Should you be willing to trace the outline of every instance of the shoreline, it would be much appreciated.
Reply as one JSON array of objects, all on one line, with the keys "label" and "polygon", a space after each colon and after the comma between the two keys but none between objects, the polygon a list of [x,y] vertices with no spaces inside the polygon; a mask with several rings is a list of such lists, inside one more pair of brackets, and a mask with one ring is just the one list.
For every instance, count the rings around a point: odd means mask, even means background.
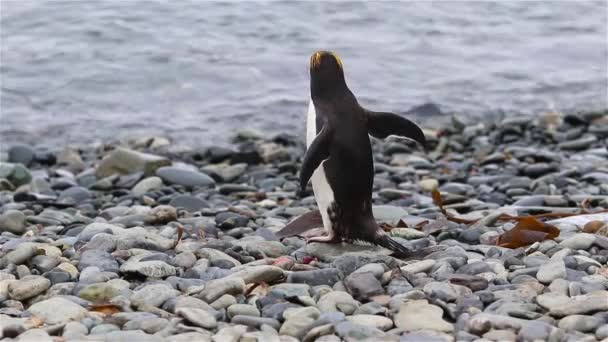
[{"label": "shoreline", "polygon": [[[304,341],[375,340],[397,341],[440,340],[602,340],[608,338],[608,212],[608,137],[608,112],[565,115],[549,113],[536,117],[510,117],[494,124],[465,125],[455,119],[442,130],[425,129],[431,145],[427,154],[410,142],[393,139],[372,141],[375,163],[374,214],[396,240],[413,249],[439,245],[447,248],[418,260],[398,260],[382,249],[362,244],[308,244],[295,236],[279,241],[274,233],[294,218],[316,207],[309,184],[307,197],[296,198],[297,174],[305,143],[290,134],[276,134],[267,139],[255,132],[240,132],[231,148],[209,147],[188,150],[160,136],[120,145],[97,144],[44,153],[25,146],[9,148],[1,159],[22,164],[0,163],[0,337],[50,340],[51,336],[62,336],[69,340],[118,340],[183,341],[187,340]],[[509,239],[512,248],[495,245],[514,231],[518,221],[498,219],[502,213],[514,216],[573,213],[582,215],[538,219],[560,230],[557,237],[538,239],[522,246]],[[431,192],[438,188],[445,213],[440,210]],[[451,218],[474,223],[459,223]]]}]

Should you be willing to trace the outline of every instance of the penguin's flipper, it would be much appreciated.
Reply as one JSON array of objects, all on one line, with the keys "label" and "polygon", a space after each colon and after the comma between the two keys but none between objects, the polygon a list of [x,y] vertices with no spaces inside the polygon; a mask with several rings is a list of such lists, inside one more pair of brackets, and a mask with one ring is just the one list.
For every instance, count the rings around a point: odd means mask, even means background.
[{"label": "penguin's flipper", "polygon": [[403,117],[393,113],[383,112],[375,112],[367,110],[368,124],[368,130],[369,134],[376,138],[383,139],[391,135],[407,138],[416,141],[426,148],[426,138],[420,127],[415,123]]},{"label": "penguin's flipper", "polygon": [[323,227],[322,217],[319,210],[313,210],[298,217],[289,223],[283,228],[275,234],[279,239],[285,238],[296,235],[299,235],[308,230],[315,228]]},{"label": "penguin's flipper", "polygon": [[325,125],[315,138],[309,147],[304,156],[301,167],[299,181],[300,179],[300,190],[304,191],[308,182],[319,165],[325,160],[329,158],[329,150],[330,136],[328,127]]}]

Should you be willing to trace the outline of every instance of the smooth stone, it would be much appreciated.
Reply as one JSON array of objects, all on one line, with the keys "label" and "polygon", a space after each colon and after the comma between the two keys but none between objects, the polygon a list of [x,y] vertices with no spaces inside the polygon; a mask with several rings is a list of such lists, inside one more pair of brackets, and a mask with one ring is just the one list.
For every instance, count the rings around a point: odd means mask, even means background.
[{"label": "smooth stone", "polygon": [[424,232],[411,228],[393,228],[390,233],[391,236],[394,236],[406,239],[407,240],[413,240],[420,239],[426,237],[426,235]]},{"label": "smooth stone", "polygon": [[158,283],[160,284],[154,284],[148,285],[138,290],[134,291],[130,298],[132,304],[136,307],[142,307],[144,308],[148,306],[156,307],[160,307],[164,302],[172,298],[178,297],[181,293],[167,285]]},{"label": "smooth stone", "polygon": [[106,302],[115,297],[119,295],[123,289],[129,289],[129,283],[125,281],[118,279],[114,279],[104,283],[99,283],[91,284],[87,285],[81,289],[78,293],[78,297],[94,302]]},{"label": "smooth stone", "polygon": [[253,327],[259,329],[263,325],[267,325],[277,330],[279,329],[281,325],[278,321],[274,319],[261,317],[247,316],[238,315],[231,318],[231,323],[236,324],[240,324]]},{"label": "smooth stone", "polygon": [[328,293],[327,293],[320,297],[317,303],[318,309],[322,312],[334,312],[338,311],[343,313],[349,315],[353,314],[360,305],[360,303],[354,299],[351,295],[345,292],[339,291],[333,291]]},{"label": "smooth stone", "polygon": [[8,150],[8,159],[7,159],[9,163],[17,163],[25,165],[26,167],[30,165],[34,159],[35,153],[31,147],[27,145],[12,145]]},{"label": "smooth stone", "polygon": [[204,173],[183,168],[170,166],[159,167],[155,174],[166,182],[170,184],[174,184],[189,187],[201,187],[214,185],[215,181],[210,177]]},{"label": "smooth stone", "polygon": [[455,328],[450,324],[442,319],[443,310],[435,305],[428,304],[428,300],[412,300],[401,304],[399,311],[394,319],[396,327],[406,330],[420,330],[425,329],[443,332],[452,332]]},{"label": "smooth stone", "polygon": [[232,278],[228,279],[220,279],[212,280],[206,283],[204,289],[196,296],[208,303],[212,303],[223,295],[227,294],[234,295],[238,295],[244,293],[246,286],[244,280],[241,278]]},{"label": "smooth stone", "polygon": [[[336,333],[345,341],[390,341],[390,339],[387,339],[387,334],[380,330],[369,326],[360,325],[353,323],[349,321],[345,321],[337,324],[335,328]],[[397,339],[392,339],[395,341]]]},{"label": "smooth stone", "polygon": [[251,316],[260,317],[261,315],[260,311],[255,306],[246,304],[232,304],[234,305],[230,305],[227,309],[227,313],[229,318],[239,315]]},{"label": "smooth stone", "polygon": [[[112,331],[108,333],[101,336],[101,338],[104,338],[104,341],[121,342],[158,342],[164,342],[163,338],[159,336],[151,334],[147,334],[141,330],[131,330],[129,331]],[[98,340],[93,336],[89,335],[89,338],[93,340],[93,341]]]},{"label": "smooth stone", "polygon": [[299,317],[297,318],[287,319],[280,328],[279,332],[281,335],[285,335],[294,337],[300,339],[309,331],[315,319],[308,317]]},{"label": "smooth stone", "polygon": [[168,320],[163,318],[158,317],[156,318],[152,318],[141,320],[133,320],[128,322],[123,325],[122,330],[140,330],[148,334],[153,334],[157,333],[163,329],[169,324]]},{"label": "smooth stone", "polygon": [[[211,334],[207,333],[197,332],[186,332],[184,333],[180,333],[175,335],[171,335],[164,338],[166,342],[213,342]],[[233,342],[238,342],[237,340]]]},{"label": "smooth stone", "polygon": [[355,315],[346,317],[347,320],[355,324],[373,327],[383,331],[387,331],[393,327],[393,321],[386,317],[376,315],[360,314]]},{"label": "smooth stone", "polygon": [[592,234],[584,233],[578,233],[562,241],[560,245],[565,248],[569,248],[575,250],[586,250],[590,248],[596,240],[596,236]]},{"label": "smooth stone", "polygon": [[101,250],[86,250],[81,254],[77,269],[81,271],[87,267],[92,266],[98,267],[102,271],[106,271],[118,273],[120,269],[117,261],[112,255],[105,251]]},{"label": "smooth stone", "polygon": [[518,336],[518,340],[525,341],[547,341],[553,332],[556,328],[550,324],[542,321],[531,321],[523,326],[519,331]]},{"label": "smooth stone", "polygon": [[487,288],[489,283],[486,279],[480,276],[477,276],[465,274],[454,274],[449,277],[450,283],[467,287],[474,291],[478,291],[483,290]]},{"label": "smooth stone", "polygon": [[[416,330],[418,331],[409,332],[402,335],[398,342],[401,342],[453,342],[455,338],[451,335],[431,330]],[[467,341],[458,336],[457,341]],[[479,342],[486,342],[488,341],[479,340]],[[460,331],[459,334],[464,332]]]},{"label": "smooth stone", "polygon": [[[327,261],[331,261],[340,257],[360,254],[369,256],[388,255],[392,253],[391,251],[381,247],[361,244],[339,243],[334,244],[313,242],[305,246],[305,252],[310,255],[315,257],[320,260]],[[361,265],[355,268],[363,266]]]},{"label": "smooth stone", "polygon": [[79,305],[72,302],[72,301],[59,297],[55,297],[36,303],[29,307],[27,311],[34,316],[38,317],[47,324],[64,324],[70,321],[77,321],[87,316],[88,311]]},{"label": "smooth stone", "polygon": [[572,297],[551,293],[545,293],[536,297],[536,302],[542,307],[548,310],[550,315],[556,317],[560,317],[604,311],[608,311],[608,291],[596,291],[589,294]]},{"label": "smooth stone", "polygon": [[162,179],[159,177],[154,176],[145,178],[138,182],[132,189],[132,193],[136,196],[140,196],[146,193],[160,189],[163,185]]},{"label": "smooth stone", "polygon": [[108,177],[114,174],[128,175],[138,172],[142,172],[147,176],[153,175],[157,169],[164,166],[171,165],[171,161],[164,157],[135,151],[120,147],[118,147],[102,159],[96,169],[96,175],[98,179]]},{"label": "smooth stone", "polygon": [[429,178],[418,181],[418,185],[423,191],[430,192],[437,188],[438,188],[439,184],[438,180],[430,178]]},{"label": "smooth stone", "polygon": [[45,330],[41,329],[32,329],[26,331],[19,335],[17,340],[14,341],[23,342],[53,342],[54,340]]},{"label": "smooth stone", "polygon": [[504,330],[491,330],[481,336],[485,339],[492,341],[515,341],[517,336],[516,333],[510,330],[502,329]]},{"label": "smooth stone", "polygon": [[292,319],[296,320],[302,318],[310,318],[315,320],[318,319],[321,313],[316,307],[304,307],[302,308],[290,308],[286,309],[283,313],[283,318],[286,320],[292,320]]},{"label": "smooth stone", "polygon": [[91,192],[87,189],[83,187],[77,186],[73,186],[61,192],[61,193],[57,199],[57,203],[79,204],[88,200],[92,197]]},{"label": "smooth stone", "polygon": [[26,217],[21,211],[15,210],[8,210],[0,215],[0,232],[9,232],[18,235],[24,234],[27,226],[26,221]]},{"label": "smooth stone", "polygon": [[88,334],[89,332],[88,327],[83,324],[79,322],[69,322],[64,326],[63,330],[62,337],[67,340],[76,340]]},{"label": "smooth stone", "polygon": [[578,331],[586,333],[589,332],[594,332],[603,322],[598,318],[593,316],[579,315],[572,315],[563,318],[559,321],[558,325],[559,327],[568,331]]},{"label": "smooth stone", "polygon": [[189,195],[180,195],[173,198],[169,203],[170,206],[177,208],[182,208],[189,212],[195,212],[199,211],[204,208],[209,208],[209,203],[197,197]]},{"label": "smooth stone", "polygon": [[176,315],[184,318],[191,323],[197,326],[201,327],[205,329],[215,329],[218,325],[216,318],[210,313],[206,311],[200,309],[192,308],[180,308],[176,310]]},{"label": "smooth stone", "polygon": [[566,278],[567,274],[566,270],[566,266],[563,260],[552,260],[548,262],[541,265],[536,275],[537,280],[544,284],[549,284],[553,281],[557,279],[561,279]]},{"label": "smooth stone", "polygon": [[382,275],[387,271],[387,267],[383,264],[377,263],[371,263],[363,266],[357,269],[356,269],[354,273],[364,273],[368,272],[373,274],[375,278],[380,279],[381,279]]},{"label": "smooth stone", "polygon": [[344,283],[349,292],[356,299],[362,301],[367,301],[371,297],[384,294],[385,293],[381,283],[379,281],[371,272],[355,272],[348,276],[344,279]]},{"label": "smooth stone", "polygon": [[285,272],[280,268],[275,266],[265,265],[261,265],[259,266],[245,266],[241,269],[237,268],[233,268],[234,273],[233,273],[226,278],[242,278],[245,284],[260,283],[272,283],[279,279],[283,278],[285,276]]},{"label": "smooth stone", "polygon": [[442,300],[446,302],[454,302],[459,298],[472,293],[472,291],[468,288],[463,286],[442,282],[430,282],[424,285],[423,290],[428,298],[437,298]]},{"label": "smooth stone", "polygon": [[176,268],[162,261],[158,260],[150,260],[148,261],[144,261],[132,262],[128,261],[120,267],[120,271],[124,273],[136,273],[152,278],[165,278],[176,274]]},{"label": "smooth stone", "polygon": [[410,273],[414,273],[426,272],[430,270],[436,263],[436,261],[432,259],[429,259],[425,260],[419,261],[412,263],[411,263],[401,267],[401,271],[403,272]]},{"label": "smooth stone", "polygon": [[44,277],[35,275],[30,275],[9,284],[8,287],[8,294],[11,299],[22,301],[23,300],[31,298],[46,291],[50,287],[51,283],[50,280]]}]

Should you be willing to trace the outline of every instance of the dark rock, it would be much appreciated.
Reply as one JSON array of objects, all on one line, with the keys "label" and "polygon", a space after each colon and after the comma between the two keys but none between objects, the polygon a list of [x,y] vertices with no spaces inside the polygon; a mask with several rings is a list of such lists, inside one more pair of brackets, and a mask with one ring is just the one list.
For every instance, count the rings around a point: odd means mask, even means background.
[{"label": "dark rock", "polygon": [[344,283],[349,292],[356,299],[362,301],[367,301],[371,297],[378,295],[384,294],[384,290],[381,283],[378,280],[371,272],[357,272],[351,274],[344,279]]},{"label": "dark rock", "polygon": [[223,212],[216,215],[215,219],[216,223],[220,228],[224,230],[231,229],[237,227],[242,227],[246,226],[249,221],[248,217],[236,213],[230,212]]},{"label": "dark rock", "polygon": [[34,150],[30,146],[24,145],[16,145],[9,148],[8,153],[8,162],[13,163],[19,163],[29,167],[34,159]]},{"label": "dark rock", "polygon": [[119,271],[119,267],[118,263],[111,254],[102,250],[88,250],[83,252],[80,258],[78,265],[78,269],[81,271],[85,268],[91,266],[99,267],[101,271],[106,271],[118,273]]},{"label": "dark rock", "polygon": [[326,268],[328,269],[323,269],[308,271],[292,272],[294,273],[289,274],[287,282],[292,283],[303,283],[307,284],[311,286],[326,285],[332,286],[340,280],[341,276],[340,271],[335,268]]},{"label": "dark rock", "polygon": [[172,199],[169,203],[170,206],[177,208],[182,208],[189,212],[195,212],[201,210],[202,208],[206,208],[210,207],[209,203],[197,197],[189,195],[178,195]]},{"label": "dark rock", "polygon": [[215,184],[215,182],[212,178],[205,174],[198,171],[182,168],[170,166],[164,166],[166,167],[161,167],[156,170],[156,175],[161,178],[165,182],[169,184],[173,184],[180,185],[188,187],[200,187],[211,186]]}]

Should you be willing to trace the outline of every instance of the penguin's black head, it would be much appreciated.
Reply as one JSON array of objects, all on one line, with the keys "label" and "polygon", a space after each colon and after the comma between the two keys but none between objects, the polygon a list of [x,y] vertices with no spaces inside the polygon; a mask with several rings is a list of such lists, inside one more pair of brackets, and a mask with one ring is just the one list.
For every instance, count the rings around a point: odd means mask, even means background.
[{"label": "penguin's black head", "polygon": [[327,51],[317,51],[310,56],[311,96],[319,98],[325,98],[337,95],[341,92],[348,90],[345,80],[342,62],[338,56],[335,53]]}]

